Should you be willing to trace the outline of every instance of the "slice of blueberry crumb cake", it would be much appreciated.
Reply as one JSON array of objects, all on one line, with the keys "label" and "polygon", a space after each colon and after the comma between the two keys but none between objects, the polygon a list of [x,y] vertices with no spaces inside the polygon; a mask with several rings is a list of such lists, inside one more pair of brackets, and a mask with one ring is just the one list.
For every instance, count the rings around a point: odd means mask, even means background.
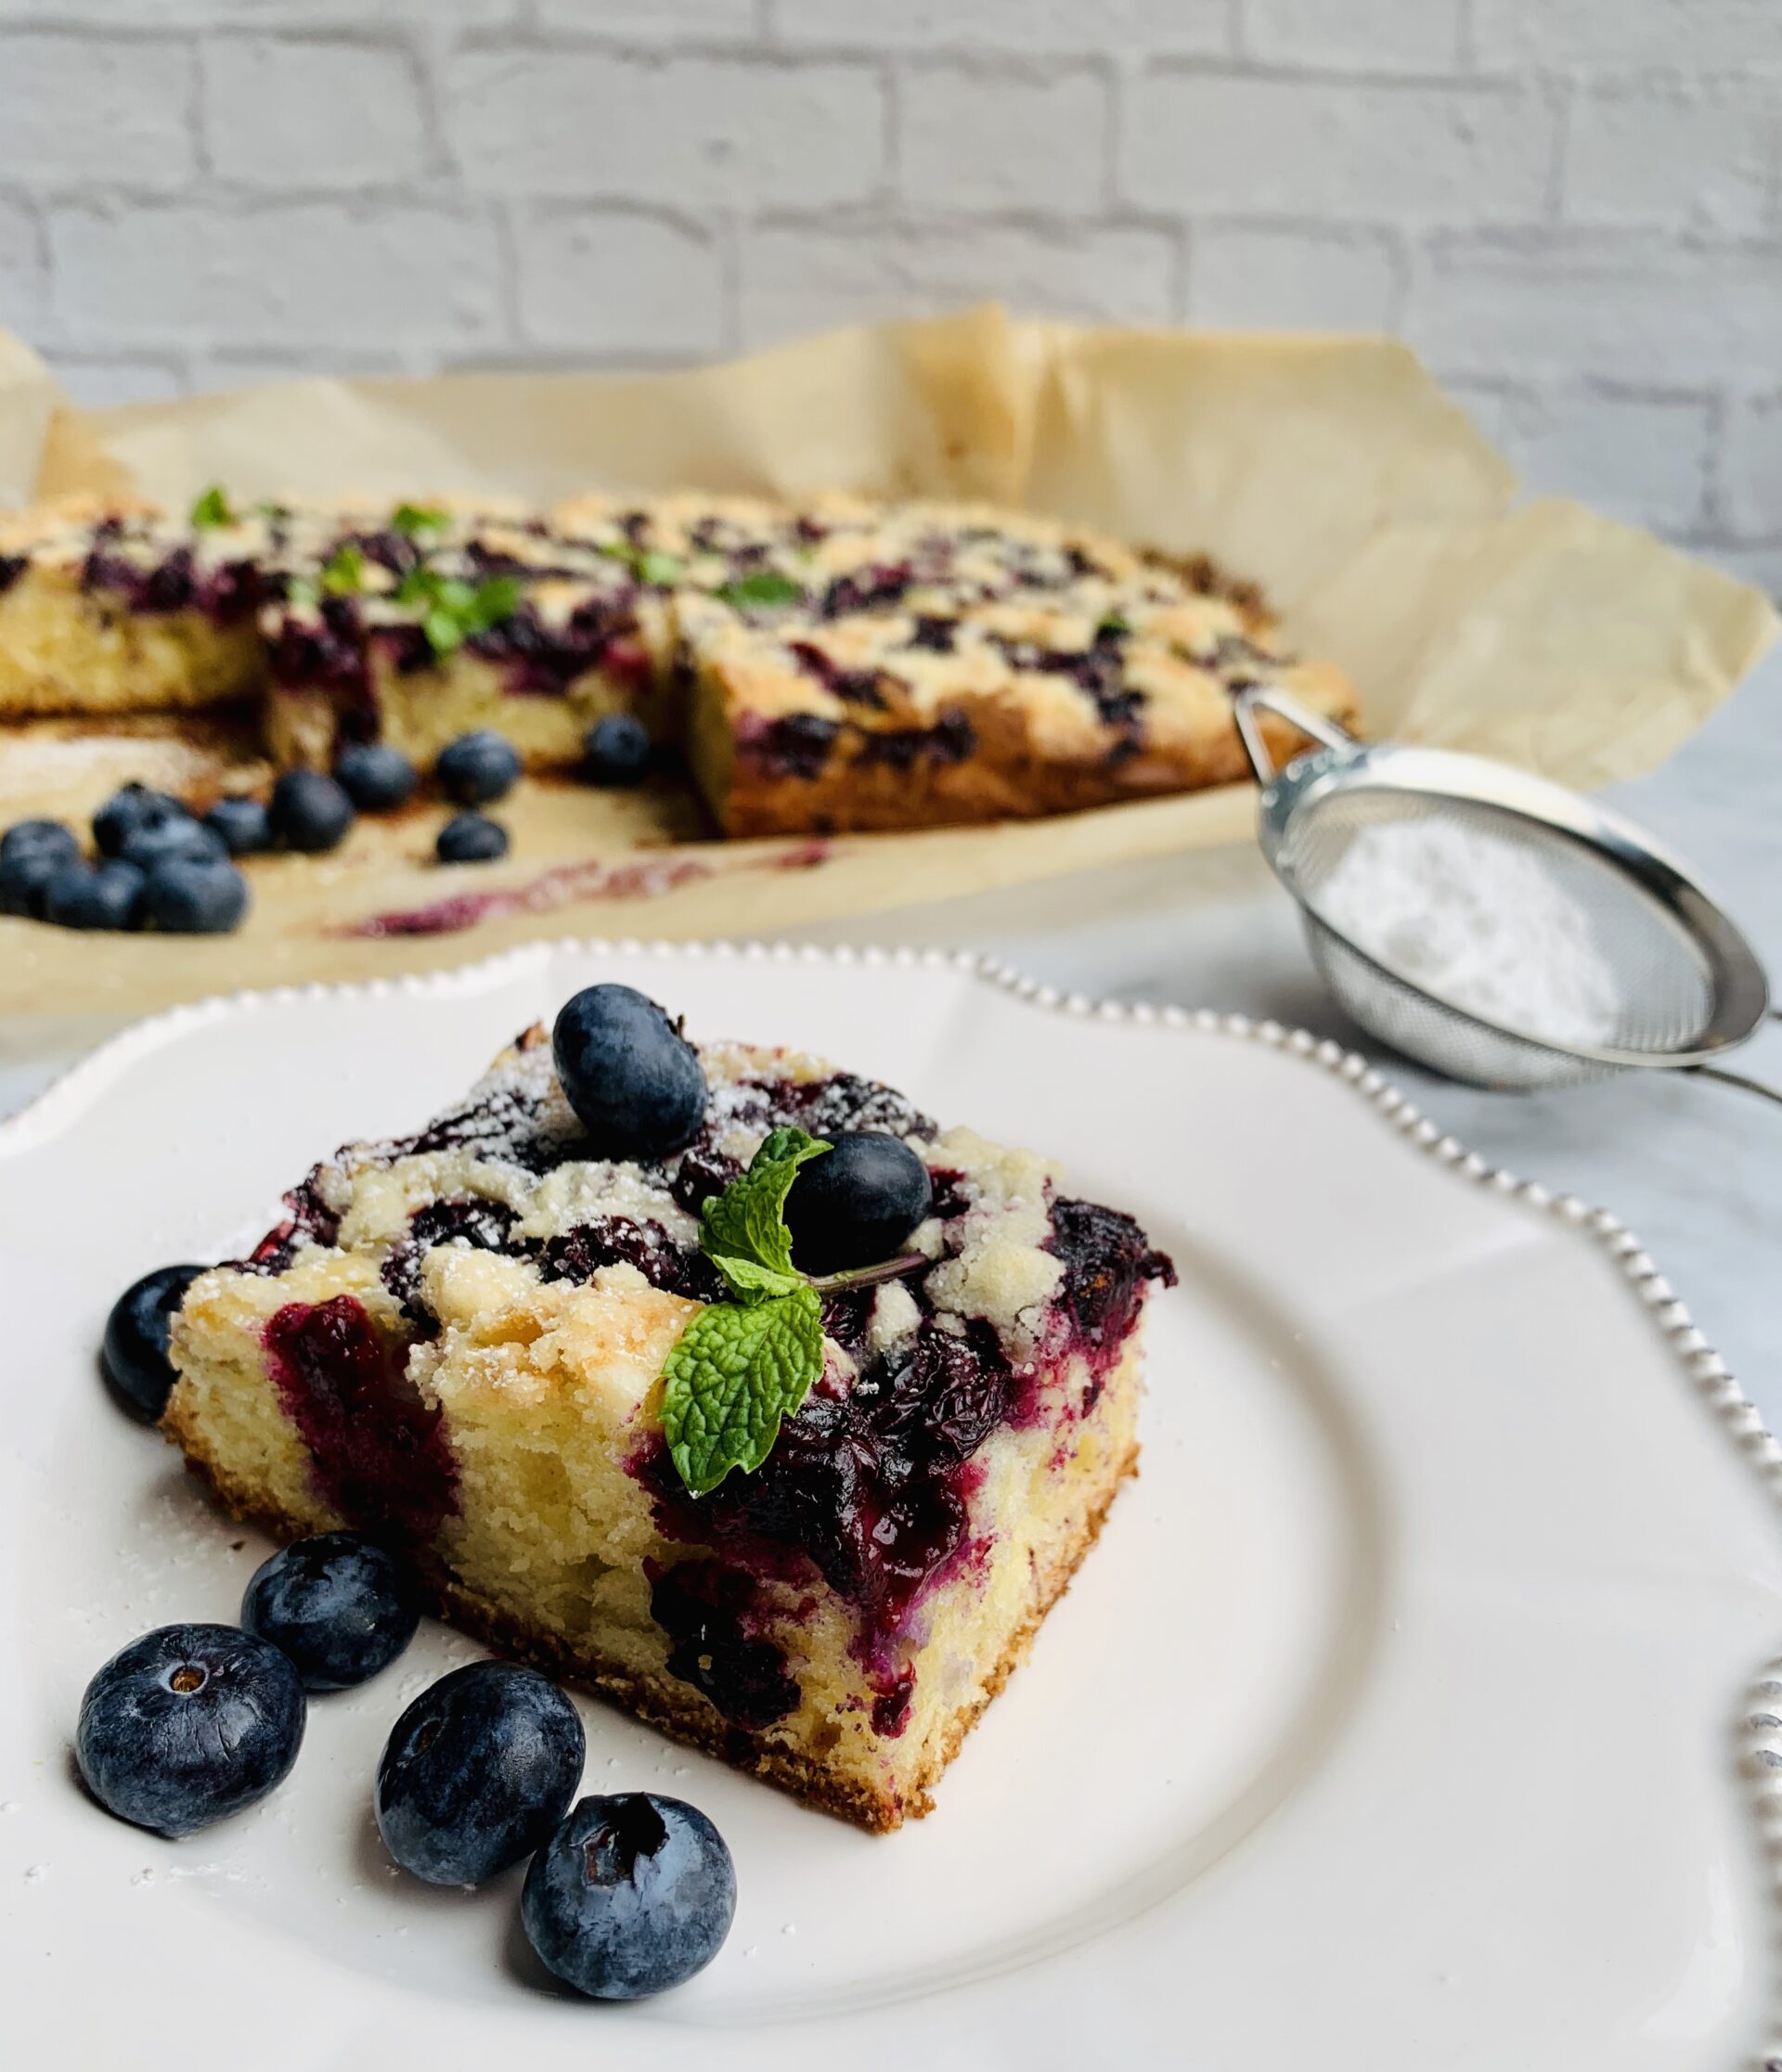
[{"label": "slice of blueberry crumb cake", "polygon": [[506,1650],[574,1677],[671,1734],[875,1831],[930,1810],[929,1790],[1070,1580],[1137,1456],[1138,1333],[1148,1289],[1174,1273],[1130,1216],[1062,1193],[1044,1159],[932,1121],[894,1090],[789,1049],[687,1040],[657,1006],[625,986],[600,985],[522,1036],[464,1100],[411,1137],[351,1144],[313,1170],[252,1256],[195,1279],[172,1328],[176,1381],[162,1425],[230,1510],[287,1536],[352,1525],[401,1546],[445,1613]]}]

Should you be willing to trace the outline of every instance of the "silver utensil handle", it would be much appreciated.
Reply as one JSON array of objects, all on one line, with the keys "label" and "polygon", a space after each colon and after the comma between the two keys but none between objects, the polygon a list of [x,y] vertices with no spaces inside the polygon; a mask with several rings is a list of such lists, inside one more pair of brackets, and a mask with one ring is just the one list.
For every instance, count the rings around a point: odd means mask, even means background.
[{"label": "silver utensil handle", "polygon": [[1252,684],[1236,690],[1233,699],[1234,721],[1253,775],[1259,784],[1269,784],[1276,774],[1257,714],[1259,710],[1271,711],[1321,744],[1331,749],[1358,747],[1357,739],[1276,687],[1266,684]]}]

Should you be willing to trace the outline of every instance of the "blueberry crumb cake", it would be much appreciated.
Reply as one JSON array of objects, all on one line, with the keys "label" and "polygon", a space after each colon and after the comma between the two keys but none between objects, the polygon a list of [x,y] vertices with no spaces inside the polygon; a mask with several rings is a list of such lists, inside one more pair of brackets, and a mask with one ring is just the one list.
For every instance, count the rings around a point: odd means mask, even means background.
[{"label": "blueberry crumb cake", "polygon": [[[499,732],[535,772],[582,768],[591,727],[616,716],[640,725],[659,752],[682,756],[720,829],[734,836],[886,830],[1044,815],[1240,779],[1246,773],[1230,708],[1236,688],[1267,677],[1332,720],[1354,724],[1354,692],[1337,668],[1292,654],[1255,590],[1208,564],[1132,548],[1092,529],[987,505],[819,495],[794,504],[686,492],[649,498],[579,496],[546,511],[485,503],[235,504],[213,489],[179,522],[142,506],[68,506],[0,522],[0,717],[190,709],[233,700],[254,703],[275,762],[328,770],[356,745],[381,742],[423,766],[467,731]],[[1276,753],[1293,738],[1270,717]]]},{"label": "blueberry crumb cake", "polygon": [[1140,1323],[1150,1286],[1174,1274],[1130,1216],[1065,1194],[1045,1160],[923,1116],[901,1094],[794,1050],[687,1038],[657,1006],[625,986],[600,985],[520,1036],[465,1099],[410,1137],[350,1144],[310,1172],[252,1255],[193,1279],[172,1325],[173,1387],[162,1426],[228,1508],[287,1537],[355,1527],[403,1550],[440,1609],[506,1651],[575,1678],[669,1733],[876,1832],[931,1809],[930,1789],[1062,1593],[1136,1461]]}]

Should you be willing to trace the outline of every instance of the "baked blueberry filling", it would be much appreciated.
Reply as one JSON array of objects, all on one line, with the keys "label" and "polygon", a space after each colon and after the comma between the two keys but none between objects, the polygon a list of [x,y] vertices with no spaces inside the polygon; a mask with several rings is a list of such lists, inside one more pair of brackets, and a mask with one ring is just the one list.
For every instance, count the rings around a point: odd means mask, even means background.
[{"label": "baked blueberry filling", "polygon": [[814,779],[821,772],[841,728],[839,722],[811,714],[792,714],[763,726],[744,723],[738,728],[738,749],[764,775]]},{"label": "baked blueberry filling", "polygon": [[4,595],[24,573],[29,564],[27,557],[0,555],[0,595]]},{"label": "baked blueberry filling", "polygon": [[457,1469],[436,1409],[426,1406],[403,1370],[403,1347],[388,1345],[362,1303],[344,1293],[317,1305],[291,1302],[274,1314],[264,1332],[269,1371],[284,1409],[306,1444],[317,1489],[345,1523],[374,1537],[424,1541],[456,1507]]},{"label": "baked blueberry filling", "polygon": [[458,1242],[473,1249],[500,1252],[509,1250],[513,1212],[502,1203],[479,1198],[458,1198],[431,1203],[415,1213],[405,1233],[383,1261],[380,1274],[386,1288],[400,1301],[407,1316],[431,1336],[438,1323],[420,1296],[420,1270],[428,1251],[438,1245]]},{"label": "baked blueberry filling", "polygon": [[885,701],[879,684],[879,671],[868,669],[853,670],[842,668],[820,648],[810,642],[794,641],[788,647],[802,670],[846,702],[878,710],[885,710]]},{"label": "baked blueberry filling", "polygon": [[922,763],[945,766],[969,759],[976,750],[976,736],[970,719],[963,711],[953,709],[943,712],[934,727],[904,729],[872,729],[862,733],[857,761],[863,766],[885,766],[906,771]]},{"label": "baked blueberry filling", "polygon": [[677,1245],[655,1219],[610,1216],[597,1217],[547,1239],[536,1260],[543,1278],[586,1283],[603,1267],[623,1263],[633,1267],[655,1288],[707,1303],[721,1299],[724,1292],[722,1281],[703,1253]]},{"label": "baked blueberry filling", "polygon": [[[874,1705],[874,1726],[887,1735],[901,1731],[910,1704],[901,1641],[923,1596],[973,1554],[968,1524],[976,1453],[998,1428],[1027,1422],[1038,1413],[1040,1378],[1015,1369],[989,1323],[936,1319],[919,1282],[904,1283],[923,1314],[913,1335],[878,1355],[866,1350],[872,1291],[853,1290],[824,1301],[824,1333],[859,1363],[850,1389],[817,1388],[785,1425],[765,1464],[750,1476],[732,1475],[703,1499],[690,1496],[658,1438],[633,1467],[653,1497],[659,1525],[672,1538],[712,1547],[726,1564],[755,1578],[795,1579],[806,1563],[856,1612],[855,1653],[881,1691]],[[1052,1247],[1067,1269],[1061,1299],[1070,1330],[1059,1353],[1080,1353],[1093,1377],[1081,1409],[1091,1408],[1134,1323],[1147,1281],[1174,1282],[1174,1268],[1130,1217],[1077,1199],[1054,1202]],[[957,1174],[936,1175],[936,1195],[944,1204]]]},{"label": "baked blueberry filling", "polygon": [[757,1589],[746,1574],[714,1562],[691,1561],[663,1569],[649,1564],[652,1617],[669,1639],[668,1672],[702,1692],[730,1724],[748,1732],[759,1732],[796,1708],[801,1692],[787,1671],[784,1653],[773,1642],[749,1630],[756,1614]]}]

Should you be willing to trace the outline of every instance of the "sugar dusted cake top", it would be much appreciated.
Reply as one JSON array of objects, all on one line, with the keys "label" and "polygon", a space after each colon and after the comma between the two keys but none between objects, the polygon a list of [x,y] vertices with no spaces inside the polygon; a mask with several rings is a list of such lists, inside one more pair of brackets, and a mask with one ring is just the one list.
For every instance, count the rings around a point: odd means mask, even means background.
[{"label": "sugar dusted cake top", "polygon": [[[576,1375],[600,1366],[620,1394],[604,1406],[630,1471],[651,1489],[665,1533],[771,1566],[804,1561],[857,1610],[865,1633],[897,1634],[932,1578],[962,1555],[973,1456],[994,1430],[1080,1416],[1134,1326],[1145,1283],[1170,1271],[1130,1216],[1060,1194],[1058,1171],[1036,1153],[995,1144],[967,1127],[941,1128],[899,1093],[795,1050],[719,1041],[698,1046],[709,1102],[691,1141],[658,1161],[595,1157],[559,1080],[547,1031],[528,1029],[462,1100],[410,1136],[348,1144],[287,1197],[290,1213],[243,1265],[256,1275],[302,1274],[305,1261],[338,1248],[375,1258],[381,1286],[400,1304],[420,1342],[411,1357],[426,1371],[487,1338],[479,1370],[523,1392],[561,1385],[523,1348],[550,1332],[577,1333]],[[908,1240],[917,1263],[903,1277],[825,1295],[823,1373],[759,1469],[695,1499],[679,1483],[653,1418],[655,1379],[665,1353],[699,1306],[723,1299],[724,1286],[700,1246],[700,1209],[742,1173],[769,1131],[793,1125],[821,1138],[857,1129],[889,1133],[914,1149],[931,1176],[934,1211]]]}]

